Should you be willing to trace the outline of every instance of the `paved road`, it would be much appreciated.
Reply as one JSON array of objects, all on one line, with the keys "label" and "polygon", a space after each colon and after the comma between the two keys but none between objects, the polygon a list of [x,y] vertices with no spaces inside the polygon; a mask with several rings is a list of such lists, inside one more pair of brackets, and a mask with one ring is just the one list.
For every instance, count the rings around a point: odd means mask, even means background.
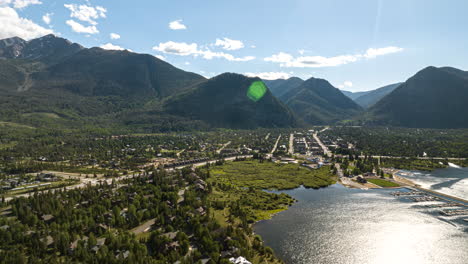
[{"label": "paved road", "polygon": [[277,139],[272,150],[271,150],[270,154],[273,154],[276,150],[276,149],[281,137],[281,134],[280,134]]},{"label": "paved road", "polygon": [[[320,146],[322,149],[324,153],[327,157],[331,157],[332,155],[331,151],[325,146],[318,136],[318,133],[314,133],[316,134],[313,134],[313,136],[316,141]],[[323,129],[322,131],[324,131]]]},{"label": "paved road", "polygon": [[294,154],[294,147],[293,142],[294,144],[294,135],[292,132],[290,135],[289,142],[289,146],[288,153],[292,155]]},{"label": "paved road", "polygon": [[221,147],[221,148],[216,151],[218,154],[221,153],[222,150],[230,144],[231,144],[231,141],[230,141],[226,143]]}]

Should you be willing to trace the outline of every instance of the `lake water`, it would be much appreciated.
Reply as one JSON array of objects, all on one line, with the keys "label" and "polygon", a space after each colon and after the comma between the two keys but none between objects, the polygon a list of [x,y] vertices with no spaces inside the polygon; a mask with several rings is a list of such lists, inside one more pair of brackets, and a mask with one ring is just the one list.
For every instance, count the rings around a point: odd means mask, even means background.
[{"label": "lake water", "polygon": [[468,263],[468,225],[463,219],[468,217],[442,217],[437,210],[423,205],[435,202],[415,203],[405,198],[397,198],[390,194],[394,189],[365,190],[351,189],[336,184],[326,188],[317,190],[300,188],[294,190],[284,191],[298,200],[291,208],[276,215],[272,219],[257,223],[254,227],[256,233],[261,235],[267,245],[273,248],[276,254],[288,264],[313,264],[317,263],[362,264],[408,263],[415,264],[423,263],[428,264],[464,264]]},{"label": "lake water", "polygon": [[456,167],[452,165],[453,167],[442,169],[438,169],[431,172],[413,171],[403,171],[402,177],[404,177],[420,185],[424,188],[434,190],[446,194],[451,195],[462,198],[468,201],[468,168],[464,168]]}]

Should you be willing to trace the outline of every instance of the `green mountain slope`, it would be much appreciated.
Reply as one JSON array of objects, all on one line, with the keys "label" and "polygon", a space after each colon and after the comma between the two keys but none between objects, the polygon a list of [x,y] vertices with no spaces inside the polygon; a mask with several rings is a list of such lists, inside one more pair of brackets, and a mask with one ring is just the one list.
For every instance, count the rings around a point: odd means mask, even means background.
[{"label": "green mountain slope", "polygon": [[192,120],[203,120],[211,126],[217,127],[236,128],[281,127],[293,127],[298,125],[297,121],[292,112],[276,98],[273,95],[269,90],[257,101],[253,100],[247,95],[249,88],[254,81],[261,81],[257,78],[249,78],[242,75],[230,73],[225,73],[197,85],[190,90],[167,99],[163,106],[164,111],[173,115],[188,117]]},{"label": "green mountain slope", "polygon": [[294,111],[299,118],[310,124],[329,124],[349,118],[362,111],[361,107],[347,97],[338,89],[334,87],[327,81],[322,79],[310,78],[297,88],[291,90],[279,98]]},{"label": "green mountain slope", "polygon": [[246,91],[254,79],[235,74],[224,74],[209,81],[197,74],[184,71],[150,55],[123,51],[106,50],[98,48],[86,48],[51,35],[29,41],[25,41],[19,38],[0,40],[0,121],[17,123],[31,126],[61,129],[73,129],[85,127],[132,131],[167,131],[193,129],[206,129],[219,127],[236,128],[279,127],[290,127],[298,125],[296,118],[288,108],[272,95],[263,83],[248,98]]},{"label": "green mountain slope", "polygon": [[402,84],[392,92],[382,99],[375,105],[369,109],[365,123],[368,124],[382,124],[409,127],[432,128],[464,128],[468,127],[468,86],[468,73],[457,69],[447,67],[443,68],[427,67],[419,72]]}]

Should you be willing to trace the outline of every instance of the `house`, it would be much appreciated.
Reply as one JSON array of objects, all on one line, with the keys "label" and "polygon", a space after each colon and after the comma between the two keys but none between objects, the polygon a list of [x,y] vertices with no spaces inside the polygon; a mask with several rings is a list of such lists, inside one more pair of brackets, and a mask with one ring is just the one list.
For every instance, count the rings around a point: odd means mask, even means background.
[{"label": "house", "polygon": [[252,263],[248,261],[248,260],[241,256],[237,257],[239,258],[235,258],[233,257],[229,259],[230,262],[236,264],[252,264]]},{"label": "house", "polygon": [[43,215],[42,214],[41,219],[46,222],[50,221],[54,219],[54,216],[50,214],[46,214],[48,215]]}]

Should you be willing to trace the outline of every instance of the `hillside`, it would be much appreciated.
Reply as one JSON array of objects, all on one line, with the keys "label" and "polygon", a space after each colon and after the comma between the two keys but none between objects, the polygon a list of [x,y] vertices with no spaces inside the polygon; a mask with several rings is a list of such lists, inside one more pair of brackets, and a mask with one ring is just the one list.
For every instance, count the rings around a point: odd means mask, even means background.
[{"label": "hillside", "polygon": [[[17,38],[0,40],[0,121],[17,123],[35,127],[63,129],[87,127],[129,131],[165,131],[222,128],[291,127],[298,125],[296,118],[289,109],[276,98],[258,78],[254,79],[235,74],[224,74],[209,80],[197,74],[181,70],[151,55],[134,53],[129,51],[107,50],[99,48],[85,48],[80,45],[52,35],[48,35],[40,38],[27,41]],[[259,81],[257,90],[247,96],[247,90],[253,81]]]},{"label": "hillside", "polygon": [[298,125],[297,121],[291,111],[277,99],[273,95],[265,86],[264,94],[254,100],[248,94],[249,88],[255,82],[262,82],[257,78],[249,78],[242,75],[231,73],[225,73],[197,85],[188,91],[167,99],[163,106],[164,111],[173,115],[188,117],[192,120],[202,120],[210,125],[215,127],[238,128],[279,127],[293,127]]},{"label": "hillside", "polygon": [[292,89],[293,89],[301,85],[301,84],[305,81],[297,77],[292,77],[288,79],[267,80],[263,80],[263,81],[268,87],[274,96],[278,97],[279,98],[280,97]]},{"label": "hillside", "polygon": [[377,104],[370,108],[366,116],[365,123],[368,124],[389,125],[409,127],[432,128],[464,128],[468,127],[468,108],[468,76],[467,72],[452,68],[447,67],[443,68],[427,67],[416,74],[385,97]]},{"label": "hillside", "polygon": [[394,83],[396,84],[392,84],[379,88],[375,90],[369,91],[362,95],[354,99],[354,101],[362,107],[365,108],[369,108],[395,89],[400,85],[403,83]]},{"label": "hillside", "polygon": [[297,88],[291,90],[279,98],[294,111],[296,115],[307,123],[312,124],[330,124],[349,118],[362,111],[361,107],[347,97],[338,89],[334,87],[327,81],[323,79],[310,78]]}]

